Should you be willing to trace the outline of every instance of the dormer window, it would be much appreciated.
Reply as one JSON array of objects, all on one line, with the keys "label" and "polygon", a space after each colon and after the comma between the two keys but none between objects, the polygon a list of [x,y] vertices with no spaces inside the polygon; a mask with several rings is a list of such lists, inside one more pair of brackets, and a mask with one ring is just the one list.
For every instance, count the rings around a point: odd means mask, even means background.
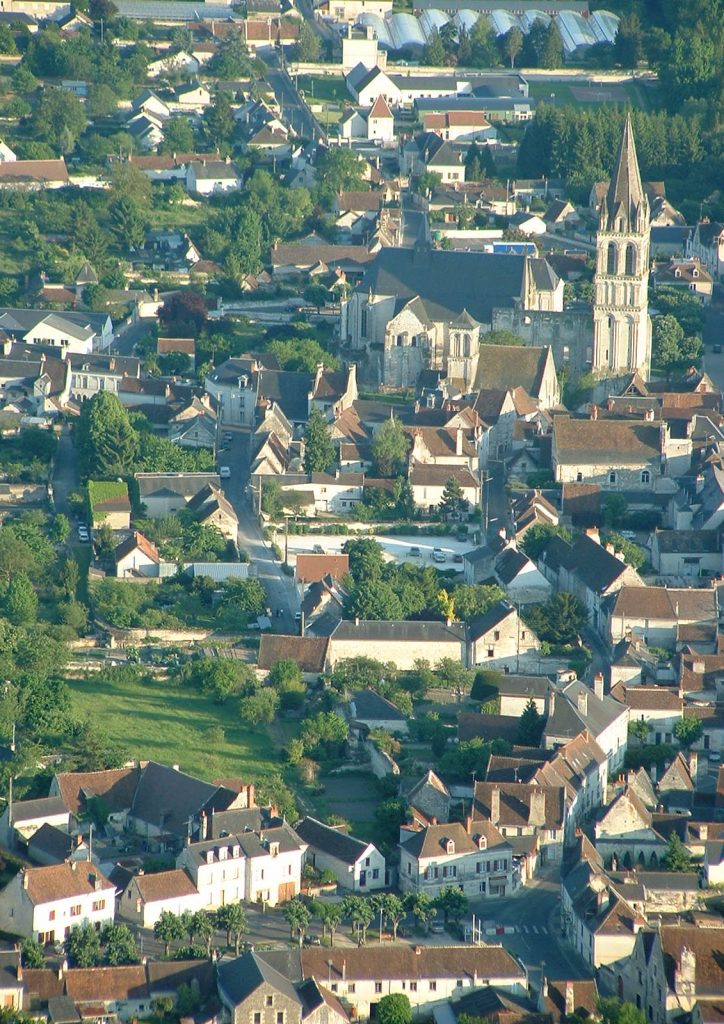
[{"label": "dormer window", "polygon": [[206,863],[211,865],[214,861],[214,851],[209,849],[206,853]]},{"label": "dormer window", "polygon": [[273,842],[269,844],[269,852],[271,857],[277,857],[279,853],[279,842]]},{"label": "dormer window", "polygon": [[697,278],[698,278],[699,274],[699,273],[698,269],[694,268],[692,270],[692,277]]},{"label": "dormer window", "polygon": [[445,845],[447,855],[451,855],[455,853],[455,844],[453,840],[447,839]]},{"label": "dormer window", "polygon": [[480,834],[477,838],[477,844],[479,850],[485,850],[487,847],[487,840],[484,835]]},{"label": "dormer window", "polygon": [[240,857],[241,853],[241,849],[239,845],[235,844],[232,848],[232,858],[236,858]]},{"label": "dormer window", "polygon": [[218,852],[219,854],[219,860],[222,861],[226,860],[228,852],[227,847],[221,847]]}]

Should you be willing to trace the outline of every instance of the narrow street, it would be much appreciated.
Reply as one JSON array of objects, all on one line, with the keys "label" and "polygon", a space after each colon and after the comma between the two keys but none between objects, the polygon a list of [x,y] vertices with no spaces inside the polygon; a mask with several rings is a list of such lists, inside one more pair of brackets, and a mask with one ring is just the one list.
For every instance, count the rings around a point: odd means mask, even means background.
[{"label": "narrow street", "polygon": [[[219,450],[217,458],[218,465],[230,466],[231,478],[222,481],[224,492],[233,505],[239,519],[239,547],[246,551],[259,579],[267,591],[269,605],[275,614],[272,625],[273,632],[298,634],[299,628],[294,617],[300,605],[293,579],[282,572],[281,564],[274,559],[270,545],[264,541],[258,518],[254,510],[258,499],[253,495],[249,482],[249,447],[251,436],[247,431],[231,431],[235,437],[229,446]],[[277,608],[282,610],[282,617],[276,618]]]},{"label": "narrow street", "polygon": [[66,425],[60,434],[53,472],[52,484],[55,507],[56,512],[64,514],[72,521],[72,516],[69,501],[69,494],[80,486],[80,480],[75,452],[69,429]]}]

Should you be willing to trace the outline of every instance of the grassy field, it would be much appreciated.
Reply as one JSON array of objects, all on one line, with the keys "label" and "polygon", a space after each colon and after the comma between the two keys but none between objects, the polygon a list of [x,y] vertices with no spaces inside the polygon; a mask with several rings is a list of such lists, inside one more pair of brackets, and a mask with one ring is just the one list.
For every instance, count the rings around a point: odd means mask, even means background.
[{"label": "grassy field", "polygon": [[244,725],[238,718],[238,700],[231,699],[224,705],[218,705],[194,690],[178,687],[159,678],[146,682],[108,682],[106,676],[88,679],[68,679],[75,709],[79,717],[89,713],[97,725],[119,740],[134,757],[156,760],[168,764],[179,764],[182,770],[208,780],[224,776],[240,776],[250,781],[258,781],[278,770],[283,758],[276,750],[264,725],[253,728]]},{"label": "grassy field", "polygon": [[[644,89],[631,82],[616,82],[612,83],[600,82],[587,84],[583,83],[559,81],[542,81],[530,80],[529,85],[529,97],[550,102],[554,102],[556,106],[590,106],[605,103],[629,104],[633,107],[646,110],[650,107]],[[556,97],[551,101],[552,93]]]},{"label": "grassy field", "polygon": [[312,100],[341,101],[351,98],[348,92],[344,78],[340,76],[321,76],[299,75],[297,83],[299,89],[303,90],[306,98],[311,102]]}]

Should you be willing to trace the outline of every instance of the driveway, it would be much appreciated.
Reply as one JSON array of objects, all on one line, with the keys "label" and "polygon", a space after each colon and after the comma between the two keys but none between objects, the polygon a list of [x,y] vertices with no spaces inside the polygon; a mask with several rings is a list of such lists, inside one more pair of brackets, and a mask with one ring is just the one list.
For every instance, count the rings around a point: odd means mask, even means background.
[{"label": "driveway", "polygon": [[[269,605],[275,613],[272,626],[274,632],[293,634],[298,634],[299,628],[294,615],[300,608],[300,603],[292,578],[282,572],[280,563],[274,559],[270,545],[264,540],[257,516],[252,508],[252,493],[249,484],[249,447],[251,438],[248,432],[228,428],[233,435],[232,443],[218,452],[217,461],[220,466],[228,466],[231,471],[231,478],[222,481],[224,492],[233,505],[239,520],[239,547],[246,551],[259,579],[267,592]],[[278,609],[282,610],[282,617],[275,617]]]}]

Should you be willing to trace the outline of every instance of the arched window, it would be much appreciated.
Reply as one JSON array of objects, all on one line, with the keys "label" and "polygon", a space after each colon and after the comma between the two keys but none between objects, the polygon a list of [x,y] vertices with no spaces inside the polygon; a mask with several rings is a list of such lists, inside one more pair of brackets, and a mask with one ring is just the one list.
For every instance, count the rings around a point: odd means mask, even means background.
[{"label": "arched window", "polygon": [[626,246],[625,261],[625,273],[628,275],[634,275],[636,272],[636,248],[631,242]]},{"label": "arched window", "polygon": [[650,484],[650,471],[644,469],[641,473],[641,484]]},{"label": "arched window", "polygon": [[610,242],[607,249],[607,262],[606,271],[610,274],[615,274],[616,270],[617,249],[615,243]]}]

